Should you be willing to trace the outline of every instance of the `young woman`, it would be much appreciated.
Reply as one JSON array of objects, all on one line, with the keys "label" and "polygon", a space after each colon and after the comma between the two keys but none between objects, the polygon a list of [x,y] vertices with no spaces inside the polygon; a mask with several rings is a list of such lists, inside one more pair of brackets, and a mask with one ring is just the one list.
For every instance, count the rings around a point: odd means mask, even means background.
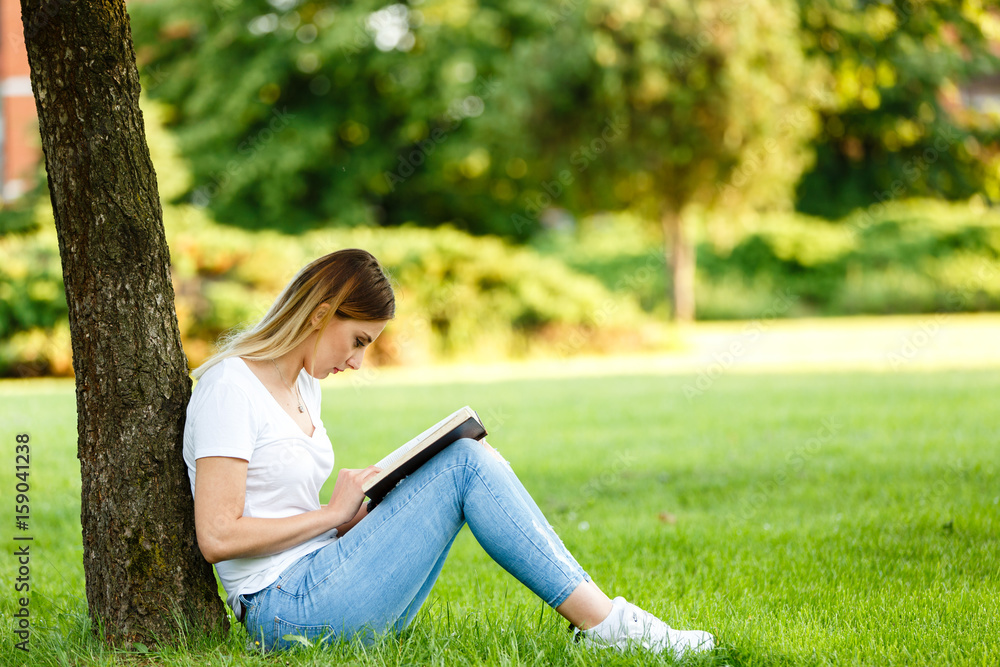
[{"label": "young woman", "polygon": [[364,250],[337,251],[314,261],[299,272],[256,326],[234,336],[193,374],[199,379],[189,403],[183,448],[193,490],[198,543],[205,558],[215,565],[236,616],[263,649],[287,648],[287,634],[313,639],[364,638],[406,628],[428,596],[458,531],[465,523],[493,559],[579,629],[576,637],[587,646],[625,648],[633,645],[674,654],[711,649],[715,639],[706,632],[676,630],[622,598],[608,599],[568,552],[507,463],[485,441],[459,440],[399,484],[368,514],[361,484],[379,469],[340,469],[329,503],[321,504],[317,493],[334,468],[334,451],[322,418],[319,379],[361,366],[365,352],[395,315],[393,290],[377,260]]}]

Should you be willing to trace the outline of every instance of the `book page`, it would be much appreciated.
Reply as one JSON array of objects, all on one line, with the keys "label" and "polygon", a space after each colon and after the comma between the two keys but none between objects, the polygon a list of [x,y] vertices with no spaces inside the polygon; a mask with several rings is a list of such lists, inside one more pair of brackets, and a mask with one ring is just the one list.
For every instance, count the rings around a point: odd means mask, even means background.
[{"label": "book page", "polygon": [[374,465],[384,471],[392,467],[395,463],[404,458],[406,454],[439,428],[457,415],[468,409],[467,406],[456,411],[447,417],[443,419],[392,452]]}]

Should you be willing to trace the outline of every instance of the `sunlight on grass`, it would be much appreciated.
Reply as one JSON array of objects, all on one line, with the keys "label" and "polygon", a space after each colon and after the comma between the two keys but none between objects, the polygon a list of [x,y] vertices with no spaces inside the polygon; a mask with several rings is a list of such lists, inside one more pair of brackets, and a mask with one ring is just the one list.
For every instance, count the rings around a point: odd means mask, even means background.
[{"label": "sunlight on grass", "polygon": [[[684,395],[693,375],[617,375],[459,383],[330,382],[325,387],[323,416],[337,452],[337,466],[362,467],[461,404],[478,408],[490,432],[489,440],[511,462],[569,548],[602,588],[646,607],[674,626],[714,631],[723,648],[695,664],[731,665],[924,664],[997,664],[1000,649],[982,639],[1000,635],[1000,561],[995,548],[1000,508],[995,441],[1000,419],[995,407],[1000,378],[994,371],[906,373],[724,374],[699,396]],[[0,383],[2,439],[11,444],[16,432],[30,432],[32,445],[32,650],[29,657],[13,649],[11,614],[14,608],[11,522],[5,522],[0,604],[5,619],[0,654],[3,664],[146,664],[142,656],[107,650],[90,637],[83,583],[73,388],[70,382]],[[460,535],[428,604],[408,632],[370,647],[348,645],[304,649],[287,658],[288,664],[651,664],[650,655],[588,653],[568,644],[566,623],[488,559],[467,529]],[[246,651],[241,627],[222,642],[192,636],[155,654],[157,664],[275,664]]]}]

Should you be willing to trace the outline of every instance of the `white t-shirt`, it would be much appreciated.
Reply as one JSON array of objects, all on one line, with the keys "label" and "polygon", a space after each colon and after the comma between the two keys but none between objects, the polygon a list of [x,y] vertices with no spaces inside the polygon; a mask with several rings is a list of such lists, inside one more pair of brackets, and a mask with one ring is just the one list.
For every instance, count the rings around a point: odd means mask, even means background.
[{"label": "white t-shirt", "polygon": [[[197,459],[212,456],[232,457],[249,461],[243,516],[265,518],[288,517],[320,508],[319,490],[334,468],[334,455],[331,442],[320,417],[321,395],[318,381],[303,369],[296,380],[303,402],[315,428],[313,436],[308,436],[283,409],[241,358],[232,356],[206,371],[194,388],[188,407],[183,442],[183,453],[194,495]],[[270,556],[241,558],[219,562],[215,566],[226,592],[228,604],[239,614],[238,595],[256,592],[273,583],[282,571],[299,558],[335,540],[336,529],[300,545]]]}]

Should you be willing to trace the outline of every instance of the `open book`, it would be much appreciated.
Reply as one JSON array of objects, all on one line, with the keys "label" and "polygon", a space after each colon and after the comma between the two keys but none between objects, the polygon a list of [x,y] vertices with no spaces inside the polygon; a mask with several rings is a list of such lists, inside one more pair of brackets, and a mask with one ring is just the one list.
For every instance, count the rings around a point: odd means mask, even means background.
[{"label": "open book", "polygon": [[372,510],[396,484],[421,466],[445,447],[462,438],[480,439],[488,435],[477,413],[466,405],[389,454],[375,465],[382,471],[364,483],[363,490],[370,500],[367,509]]}]

